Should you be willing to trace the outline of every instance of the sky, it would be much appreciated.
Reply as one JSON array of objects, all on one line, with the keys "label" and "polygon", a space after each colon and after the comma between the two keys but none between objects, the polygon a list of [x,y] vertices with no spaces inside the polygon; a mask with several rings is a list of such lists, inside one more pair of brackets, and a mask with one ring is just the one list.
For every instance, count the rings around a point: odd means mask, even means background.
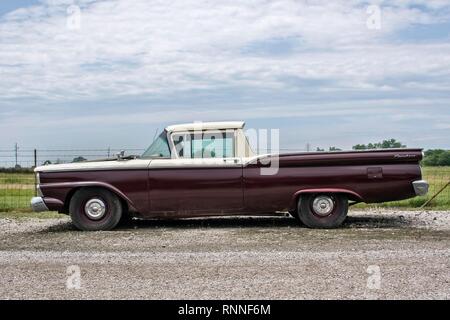
[{"label": "sky", "polygon": [[306,144],[323,148],[334,146],[349,150],[353,145],[395,138],[410,147],[450,149],[450,1],[438,0],[335,0],[248,0],[244,1],[186,0],[19,0],[0,0],[0,149],[11,149],[16,142],[23,148],[144,148],[151,143],[156,131],[170,124],[198,121],[245,120],[248,128],[280,129],[280,147],[288,149],[305,149]]}]

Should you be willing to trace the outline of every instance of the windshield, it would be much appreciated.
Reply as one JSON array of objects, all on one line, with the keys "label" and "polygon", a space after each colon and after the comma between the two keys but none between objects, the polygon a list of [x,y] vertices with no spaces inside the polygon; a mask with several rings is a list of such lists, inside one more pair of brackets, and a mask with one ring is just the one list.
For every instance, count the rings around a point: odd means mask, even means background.
[{"label": "windshield", "polygon": [[171,156],[170,150],[167,138],[167,132],[163,131],[145,152],[143,153],[142,158],[170,158]]}]

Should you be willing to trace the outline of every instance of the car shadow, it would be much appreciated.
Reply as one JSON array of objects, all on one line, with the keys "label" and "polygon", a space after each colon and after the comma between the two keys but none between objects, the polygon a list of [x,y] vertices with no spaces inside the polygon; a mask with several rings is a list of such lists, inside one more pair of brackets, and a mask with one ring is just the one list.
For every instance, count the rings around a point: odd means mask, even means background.
[{"label": "car shadow", "polygon": [[350,229],[355,228],[365,228],[374,229],[381,228],[385,229],[392,228],[400,228],[411,227],[413,223],[411,220],[405,219],[405,217],[401,215],[397,216],[392,216],[388,217],[384,216],[348,216],[341,227]]},{"label": "car shadow", "polygon": [[[275,228],[279,227],[308,228],[296,219],[290,216],[272,217],[242,217],[216,217],[212,218],[208,217],[202,218],[180,219],[159,219],[141,220],[137,219],[125,224],[120,225],[117,229],[121,230],[146,228],[144,229],[173,228],[187,229],[192,228]],[[390,228],[402,228],[411,226],[412,223],[400,215],[400,216],[385,217],[369,216],[348,216],[340,228],[349,229],[354,229],[367,228],[371,229]]]},{"label": "car shadow", "polygon": [[297,227],[298,225],[297,221],[291,217],[249,217],[236,216],[232,217],[211,217],[197,218],[175,219],[154,219],[144,220],[136,219],[120,226],[119,229],[136,228],[182,228],[186,229],[191,228],[260,228],[283,227]]},{"label": "car shadow", "polygon": [[[263,217],[233,216],[231,217],[210,217],[196,218],[174,219],[148,219],[150,220],[135,219],[119,225],[114,230],[124,231],[136,229],[158,229],[165,228],[184,229],[207,228],[216,229],[231,228],[302,228],[307,229],[307,227],[299,222],[294,218],[290,216],[273,216]],[[401,228],[410,227],[413,223],[401,215],[395,216],[366,216],[350,215],[339,228],[346,229],[378,229]],[[53,233],[73,231],[78,231],[70,221],[64,221],[45,228],[39,231],[44,233],[48,232]]]}]

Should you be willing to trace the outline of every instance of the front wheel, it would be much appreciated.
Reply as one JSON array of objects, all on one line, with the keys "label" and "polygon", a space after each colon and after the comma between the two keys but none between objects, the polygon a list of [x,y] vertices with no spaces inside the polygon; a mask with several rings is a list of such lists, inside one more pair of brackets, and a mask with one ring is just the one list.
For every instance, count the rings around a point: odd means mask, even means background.
[{"label": "front wheel", "polygon": [[348,208],[348,200],[346,195],[342,194],[332,194],[324,193],[322,194],[304,194],[300,196],[298,203],[298,217],[302,223],[311,228],[335,228],[341,225],[347,216]]},{"label": "front wheel", "polygon": [[98,188],[87,188],[85,189],[80,189],[75,193],[70,202],[69,210],[72,221],[76,228],[87,231],[110,230],[114,228],[119,222],[122,216],[122,205],[120,199],[114,194],[106,189]]}]

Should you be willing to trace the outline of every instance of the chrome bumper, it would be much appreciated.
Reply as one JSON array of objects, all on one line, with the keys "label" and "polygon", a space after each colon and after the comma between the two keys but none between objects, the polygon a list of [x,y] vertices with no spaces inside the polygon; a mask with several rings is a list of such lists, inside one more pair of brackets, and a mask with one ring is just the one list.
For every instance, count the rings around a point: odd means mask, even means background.
[{"label": "chrome bumper", "polygon": [[49,210],[44,201],[42,197],[33,197],[31,200],[31,207],[34,212],[36,212],[49,211]]},{"label": "chrome bumper", "polygon": [[417,180],[419,181],[415,181],[411,184],[413,184],[414,190],[417,196],[423,196],[427,194],[429,188],[429,184],[424,180]]}]

